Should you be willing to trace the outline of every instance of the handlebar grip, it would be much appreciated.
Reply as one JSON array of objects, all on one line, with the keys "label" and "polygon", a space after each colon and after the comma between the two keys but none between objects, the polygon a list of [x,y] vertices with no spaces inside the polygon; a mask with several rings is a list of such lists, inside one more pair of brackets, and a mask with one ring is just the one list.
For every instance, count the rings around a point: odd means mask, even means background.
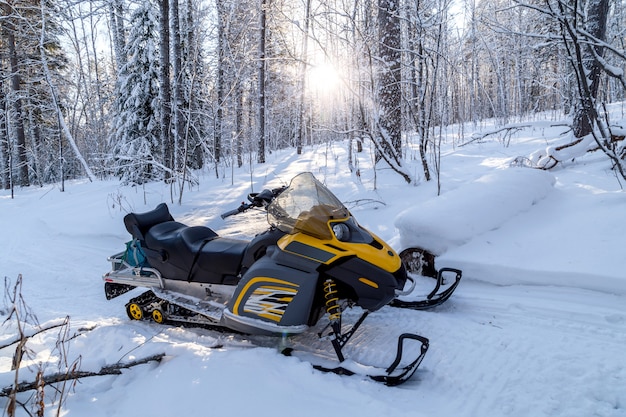
[{"label": "handlebar grip", "polygon": [[237,214],[241,212],[239,209],[233,209],[235,210],[231,210],[222,214],[221,213],[221,218],[224,219],[227,217]]},{"label": "handlebar grip", "polygon": [[253,204],[248,204],[242,203],[237,209],[231,210],[222,214],[221,217],[223,219],[227,217],[241,213],[247,210],[253,206]]}]

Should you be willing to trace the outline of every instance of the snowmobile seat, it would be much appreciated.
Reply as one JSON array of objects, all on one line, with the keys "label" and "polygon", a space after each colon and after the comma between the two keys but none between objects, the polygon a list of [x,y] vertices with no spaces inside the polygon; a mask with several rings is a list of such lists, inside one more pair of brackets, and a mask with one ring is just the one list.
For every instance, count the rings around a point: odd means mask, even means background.
[{"label": "snowmobile seat", "polygon": [[248,242],[220,237],[210,228],[202,226],[194,226],[190,227],[175,221],[169,221],[157,224],[150,228],[146,234],[146,255],[151,266],[158,269],[165,278],[198,282],[220,284],[227,280],[235,279]]},{"label": "snowmobile seat", "polygon": [[188,227],[181,223],[172,220],[157,224],[151,227],[145,234],[145,241],[144,248],[150,264],[154,267],[161,269],[159,262],[167,262],[173,253],[178,253],[185,252],[182,247],[180,235],[182,230]]},{"label": "snowmobile seat", "polygon": [[131,213],[125,216],[124,221],[126,228],[133,237],[140,240],[149,263],[151,267],[158,269],[164,278],[170,279],[219,284],[226,283],[236,283],[241,264],[248,242],[239,240],[219,237],[212,229],[204,226],[188,226],[174,220],[166,204],[161,202],[154,210],[144,213]]},{"label": "snowmobile seat", "polygon": [[145,242],[145,235],[152,226],[161,223],[174,220],[170,213],[166,203],[161,203],[153,210],[143,213],[129,213],[124,218],[124,223],[127,230],[134,238]]},{"label": "snowmobile seat", "polygon": [[180,235],[184,245],[189,252],[195,253],[201,250],[206,241],[211,240],[219,236],[213,230],[207,227],[203,226],[192,226],[181,230]]},{"label": "snowmobile seat", "polygon": [[220,237],[209,241],[204,245],[197,259],[191,280],[196,282],[215,283],[233,283],[237,282],[236,276],[238,275],[243,257],[249,242],[241,240]]}]

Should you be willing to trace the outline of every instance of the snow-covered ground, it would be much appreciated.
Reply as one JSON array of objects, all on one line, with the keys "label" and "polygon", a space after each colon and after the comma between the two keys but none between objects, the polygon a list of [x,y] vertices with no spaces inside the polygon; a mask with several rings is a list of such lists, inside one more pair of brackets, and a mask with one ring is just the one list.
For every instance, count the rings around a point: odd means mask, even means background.
[{"label": "snow-covered ground", "polygon": [[[185,191],[182,204],[173,203],[169,188],[157,183],[135,188],[120,186],[116,181],[72,181],[62,193],[57,185],[16,190],[14,200],[7,191],[0,191],[0,275],[13,283],[22,274],[24,299],[43,325],[70,316],[72,340],[66,345],[69,362],[80,357],[82,371],[97,371],[103,366],[164,353],[164,360],[124,370],[122,374],[81,379],[67,395],[59,415],[70,416],[280,415],[315,416],[326,414],[370,416],[535,416],[626,416],[626,196],[603,154],[589,153],[549,172],[511,167],[514,157],[527,156],[556,142],[564,128],[539,122],[515,135],[507,148],[495,138],[461,147],[444,146],[440,197],[434,181],[410,186],[388,169],[379,169],[374,178],[370,151],[355,155],[361,174],[358,178],[348,170],[346,143],[334,143],[307,148],[302,156],[286,150],[269,155],[267,164],[223,169],[217,180],[210,169],[200,176],[200,186]],[[266,227],[263,212],[252,212],[222,220],[218,214],[237,207],[248,192],[288,183],[293,175],[309,170],[347,205],[360,223],[400,250],[417,244],[438,254],[437,265],[464,269],[463,281],[448,303],[427,312],[386,307],[368,317],[355,343],[373,356],[394,348],[387,335],[409,331],[430,338],[430,348],[423,363],[411,380],[399,387],[388,387],[363,378],[319,373],[297,358],[281,356],[275,346],[255,347],[244,339],[209,331],[129,321],[123,305],[135,292],[105,301],[101,276],[109,267],[106,257],[122,250],[128,236],[121,219],[129,211],[146,211],[165,201],[178,221],[195,225],[206,225],[229,237],[249,238]],[[42,363],[49,374],[57,371],[56,333],[49,332],[29,340],[30,364]],[[0,389],[13,384],[11,362],[15,347],[0,348]],[[53,388],[46,388],[46,415],[58,415]],[[14,323],[6,322],[0,329],[0,346],[16,334]],[[406,157],[414,173],[422,172],[411,153]],[[20,380],[32,379],[29,369],[20,369]],[[0,396],[0,407],[6,409],[7,399]],[[3,322],[7,309],[0,306]],[[18,397],[26,402],[31,393]]]}]

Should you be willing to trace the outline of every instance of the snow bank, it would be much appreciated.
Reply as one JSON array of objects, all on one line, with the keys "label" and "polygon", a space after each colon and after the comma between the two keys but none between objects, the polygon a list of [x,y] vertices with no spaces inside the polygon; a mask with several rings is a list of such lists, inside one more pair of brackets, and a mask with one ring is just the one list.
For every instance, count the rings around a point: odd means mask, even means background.
[{"label": "snow bank", "polygon": [[623,209],[626,205],[626,196],[622,191],[608,192],[584,184],[576,195],[564,190],[568,185],[559,181],[559,187],[534,209],[521,214],[499,228],[476,237],[466,244],[452,249],[438,259],[442,265],[451,266],[462,269],[465,277],[493,283],[497,285],[512,285],[521,284],[575,287],[615,294],[626,294],[626,281],[623,276],[626,266],[622,245],[618,244],[626,233],[626,214]]},{"label": "snow bank", "polygon": [[462,245],[477,235],[496,229],[509,219],[526,210],[547,196],[555,184],[554,175],[544,171],[519,168],[509,168],[488,174],[470,183],[401,212],[395,220],[395,227],[399,229],[401,248],[416,247],[424,248],[438,255],[453,247]]}]

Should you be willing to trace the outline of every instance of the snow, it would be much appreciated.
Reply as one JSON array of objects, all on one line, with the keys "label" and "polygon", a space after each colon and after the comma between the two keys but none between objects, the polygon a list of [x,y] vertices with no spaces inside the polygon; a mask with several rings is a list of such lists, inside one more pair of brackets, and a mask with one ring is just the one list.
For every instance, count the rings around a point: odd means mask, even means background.
[{"label": "snow", "polygon": [[[395,225],[400,233],[402,248],[419,247],[426,249],[436,254],[444,253],[452,247],[468,242],[475,236],[498,228],[513,217],[529,209],[543,199],[552,191],[555,180],[553,175],[544,171],[519,168],[494,171],[454,190],[450,191],[435,199],[430,199],[400,213],[396,219]],[[438,220],[442,218],[447,219],[444,225]]]},{"label": "snow", "polygon": [[[346,143],[334,143],[306,148],[300,157],[290,150],[271,153],[263,165],[221,169],[217,180],[212,169],[200,174],[200,186],[185,191],[182,204],[172,203],[170,189],[159,183],[133,188],[121,186],[115,181],[72,181],[60,193],[58,185],[17,189],[13,200],[8,191],[0,191],[0,229],[4,238],[0,258],[0,275],[14,283],[20,273],[23,277],[22,296],[44,326],[70,316],[72,340],[67,344],[68,362],[80,357],[80,369],[96,371],[104,366],[165,353],[164,360],[123,370],[121,375],[84,378],[68,393],[61,407],[61,416],[276,415],[318,416],[325,413],[364,416],[626,416],[626,257],[623,252],[626,233],[626,197],[606,158],[596,151],[567,161],[548,172],[510,166],[514,159],[560,143],[559,130],[538,121],[513,135],[508,147],[497,141],[477,141],[461,148],[443,145],[440,197],[434,181],[408,186],[400,176],[382,166],[373,177],[371,150],[357,155],[361,176],[348,172]],[[252,212],[222,220],[218,215],[238,206],[248,192],[281,185],[301,171],[311,171],[347,205],[360,223],[398,249],[418,245],[438,253],[437,266],[463,268],[464,276],[455,294],[443,305],[427,312],[385,307],[367,317],[362,333],[355,335],[355,355],[381,360],[392,354],[395,335],[410,331],[430,338],[430,349],[413,379],[398,387],[388,387],[363,378],[320,373],[300,359],[279,354],[277,347],[289,341],[268,338],[259,348],[242,336],[128,320],[123,306],[135,291],[107,302],[104,297],[101,276],[111,267],[105,258],[122,250],[129,237],[121,220],[128,211],[146,211],[165,201],[176,219],[191,225],[206,225],[229,237],[249,238],[266,228],[264,213]],[[20,380],[31,380],[36,364],[42,363],[50,374],[58,368],[57,331],[34,336],[28,343],[32,367],[20,369]],[[0,389],[12,384],[13,345],[0,350]],[[46,415],[56,415],[58,406],[53,388],[46,388]],[[16,336],[15,323],[5,322],[0,333],[0,345]],[[408,162],[411,172],[421,172],[417,160]],[[7,399],[0,396],[0,407],[6,409]],[[6,318],[6,307],[0,304],[0,314]],[[27,402],[30,393],[18,397]],[[28,415],[20,407],[16,415]]]}]

